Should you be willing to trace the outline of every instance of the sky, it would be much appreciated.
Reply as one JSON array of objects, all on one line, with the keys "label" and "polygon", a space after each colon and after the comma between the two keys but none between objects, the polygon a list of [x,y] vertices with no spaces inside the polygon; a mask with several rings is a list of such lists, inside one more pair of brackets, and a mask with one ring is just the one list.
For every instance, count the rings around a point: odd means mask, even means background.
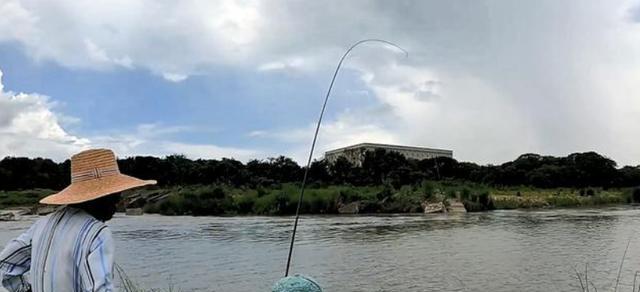
[{"label": "sky", "polygon": [[378,43],[362,44],[349,55],[336,81],[318,141],[316,157],[321,157],[324,151],[361,142],[386,143],[452,149],[457,160],[496,165],[514,159],[524,153],[563,156],[576,152],[596,151],[624,165],[640,165],[640,1],[543,0],[539,1],[240,1],[166,1],[162,0],[60,1],[0,0],[0,156],[46,157],[60,161],[83,149],[105,147],[113,149],[119,156],[183,154],[193,159],[230,157],[244,161],[283,155],[304,162],[326,90],[339,58],[350,45],[362,39],[377,38],[396,43],[408,52],[408,57],[392,47]]}]

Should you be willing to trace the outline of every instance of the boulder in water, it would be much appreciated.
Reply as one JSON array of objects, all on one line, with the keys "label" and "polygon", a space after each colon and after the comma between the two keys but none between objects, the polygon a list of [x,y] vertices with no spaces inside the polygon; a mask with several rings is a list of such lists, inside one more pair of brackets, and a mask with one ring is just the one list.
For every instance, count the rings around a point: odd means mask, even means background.
[{"label": "boulder in water", "polygon": [[424,202],[422,205],[425,214],[438,213],[445,213],[447,210],[445,205],[441,202],[434,203]]},{"label": "boulder in water", "polygon": [[447,212],[452,213],[466,213],[467,211],[462,202],[456,200],[451,202],[447,208]]},{"label": "boulder in water", "polygon": [[142,208],[127,208],[125,214],[128,216],[139,216],[144,214],[144,213]]},{"label": "boulder in water", "polygon": [[344,204],[339,206],[338,211],[341,214],[358,214],[360,210],[360,202],[351,202],[353,203]]},{"label": "boulder in water", "polygon": [[13,221],[17,220],[17,217],[15,213],[8,211],[6,212],[0,213],[0,221]]}]

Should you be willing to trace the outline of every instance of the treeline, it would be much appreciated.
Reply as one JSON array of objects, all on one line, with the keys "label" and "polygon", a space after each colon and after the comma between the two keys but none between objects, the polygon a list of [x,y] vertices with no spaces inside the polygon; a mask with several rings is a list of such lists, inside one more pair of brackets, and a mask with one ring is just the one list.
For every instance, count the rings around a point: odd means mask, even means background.
[{"label": "treeline", "polygon": [[[498,165],[480,165],[442,157],[434,159],[416,160],[407,159],[399,153],[379,150],[364,153],[364,161],[356,166],[343,157],[330,164],[323,160],[314,161],[310,169],[309,182],[315,186],[332,185],[374,186],[379,185],[390,185],[397,188],[404,185],[415,185],[427,180],[457,180],[496,186],[529,186],[543,188],[568,187],[576,188],[595,187],[628,187],[640,185],[640,167],[626,166],[618,169],[616,162],[595,152],[576,153],[563,157],[544,156],[536,154],[524,154],[513,161]],[[131,157],[118,160],[121,172],[145,179],[156,179],[161,186],[222,184],[237,187],[264,187],[287,183],[297,183],[301,179],[304,169],[293,160],[283,156],[262,160],[253,160],[245,163],[232,159],[211,160],[205,159],[192,160],[180,155],[172,155],[163,158],[144,156]],[[57,163],[49,159],[38,158],[6,157],[0,161],[0,190],[15,190],[39,188],[60,189],[69,184],[69,161]]]}]

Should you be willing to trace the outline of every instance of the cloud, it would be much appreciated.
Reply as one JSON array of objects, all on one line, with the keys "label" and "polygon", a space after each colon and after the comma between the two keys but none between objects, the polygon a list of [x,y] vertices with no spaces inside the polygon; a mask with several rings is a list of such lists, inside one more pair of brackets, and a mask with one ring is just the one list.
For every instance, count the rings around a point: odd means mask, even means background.
[{"label": "cloud", "polygon": [[[398,143],[400,140],[394,133],[380,124],[379,121],[374,121],[364,112],[356,114],[351,111],[344,111],[336,120],[325,122],[324,123],[318,136],[318,140],[314,154],[314,158],[318,159],[322,158],[325,152],[330,150],[364,142],[387,143]],[[316,126],[315,122],[304,128],[296,129],[281,130],[269,135],[263,137],[277,140],[282,142],[287,145],[295,145],[285,150],[287,154],[300,163],[306,163]]]},{"label": "cloud", "polygon": [[268,136],[268,132],[267,131],[259,130],[254,130],[256,131],[252,131],[247,134],[248,137],[263,137]]},{"label": "cloud", "polygon": [[63,128],[62,124],[73,124],[82,123],[76,118],[64,115],[55,111],[56,103],[46,96],[34,93],[16,93],[9,91],[5,91],[2,81],[2,74],[0,70],[0,157],[9,156],[44,157],[60,161],[67,159],[73,154],[86,149],[103,147],[112,149],[121,157],[127,156],[146,155],[163,156],[173,154],[183,154],[191,158],[214,158],[231,157],[245,161],[263,154],[260,151],[236,147],[225,147],[209,144],[200,144],[175,141],[171,135],[188,132],[204,131],[195,127],[185,126],[169,126],[156,123],[140,124],[132,131],[116,131],[87,136],[73,135]]},{"label": "cloud", "polygon": [[230,62],[240,62],[247,57],[250,46],[259,36],[261,24],[259,3],[246,1],[217,1],[213,2],[189,1],[171,3],[144,0],[80,3],[68,0],[47,3],[13,0],[7,0],[0,3],[0,41],[12,41],[20,43],[34,60],[50,60],[72,68],[106,69],[115,67],[138,68],[146,69],[171,81],[178,82],[197,72],[205,64],[224,64]]},{"label": "cloud", "polygon": [[64,130],[60,124],[59,114],[54,112],[55,105],[47,96],[31,93],[16,93],[9,91],[5,91],[2,82],[2,73],[0,70],[0,156],[15,156],[26,155],[34,157],[45,157],[59,159],[63,159],[80,150],[86,148],[89,144],[88,140],[71,134]]},{"label": "cloud", "polygon": [[[524,152],[564,155],[577,151],[596,150],[623,163],[638,163],[640,140],[634,138],[640,131],[640,101],[635,95],[640,89],[637,79],[640,74],[640,34],[638,30],[638,1],[594,1],[586,0],[520,2],[506,1],[473,1],[463,5],[454,1],[283,1],[276,4],[238,0],[161,2],[148,0],[105,2],[79,2],[67,0],[45,3],[6,0],[0,6],[0,41],[19,43],[34,60],[50,60],[71,68],[141,68],[175,83],[219,67],[275,74],[282,72],[303,72],[312,78],[327,78],[346,47],[359,39],[374,37],[395,41],[410,52],[409,59],[374,44],[360,46],[345,62],[345,69],[354,71],[366,88],[355,89],[370,92],[374,103],[327,121],[327,129],[344,129],[325,136],[327,147],[361,139],[376,139],[453,149],[459,159],[495,163],[512,159]],[[308,127],[285,129],[264,129],[269,132],[292,133],[307,132]],[[298,150],[309,142],[299,138]]]},{"label": "cloud", "polygon": [[192,158],[234,158],[245,162],[256,157],[262,156],[262,152],[258,151],[231,147],[222,147],[214,145],[202,144],[193,144],[173,142],[169,142],[162,145],[161,147],[166,151],[173,151],[176,153],[180,153]]},{"label": "cloud", "polygon": [[[370,28],[404,46],[410,53],[409,59],[404,60],[395,55],[370,46],[359,47],[346,61],[346,67],[359,72],[362,80],[373,92],[377,103],[389,110],[375,118],[384,119],[377,127],[381,132],[392,133],[397,143],[454,149],[455,158],[483,163],[498,163],[513,159],[522,153],[533,152],[555,155],[566,155],[573,152],[594,150],[613,158],[622,163],[637,164],[640,156],[640,140],[633,139],[640,130],[640,100],[633,94],[640,89],[639,84],[631,82],[640,72],[640,34],[620,11],[626,11],[627,3],[613,5],[594,2],[584,6],[574,5],[569,2],[546,2],[524,7],[507,2],[491,3],[475,2],[464,8],[455,5],[423,1],[406,6],[388,2],[383,3],[373,11],[365,9],[359,15],[365,14],[383,24],[373,26],[372,22],[361,22],[358,27]],[[354,120],[362,119],[371,113],[364,111],[350,113]],[[326,33],[337,39],[351,31],[347,30],[343,33]],[[335,24],[344,25],[348,20],[332,18]],[[571,11],[571,18],[556,11]]]},{"label": "cloud", "polygon": [[136,156],[153,156],[162,157],[167,155],[178,154],[184,155],[192,159],[210,159],[233,158],[243,161],[247,161],[263,155],[261,151],[249,149],[233,147],[225,147],[209,144],[202,144],[186,143],[160,137],[152,138],[142,137],[136,133],[122,133],[120,134],[115,134],[96,136],[92,137],[92,147],[102,147],[112,149],[121,157]]},{"label": "cloud", "polygon": [[202,130],[194,127],[186,126],[168,126],[156,123],[149,124],[140,124],[132,131],[114,131],[97,135],[91,136],[91,147],[107,148],[112,149],[121,157],[147,155],[161,157],[174,154],[181,154],[193,159],[198,159],[202,158],[207,159],[234,158],[242,161],[246,161],[258,157],[263,156],[263,152],[258,150],[238,147],[225,147],[211,144],[182,142],[173,136],[176,134],[191,132],[201,132]]},{"label": "cloud", "polygon": [[188,77],[188,75],[175,73],[163,73],[162,75],[164,79],[174,82],[180,82],[186,80]]},{"label": "cloud", "polygon": [[631,21],[636,22],[640,22],[640,5],[636,5],[636,6],[630,9],[629,10],[629,14]]}]

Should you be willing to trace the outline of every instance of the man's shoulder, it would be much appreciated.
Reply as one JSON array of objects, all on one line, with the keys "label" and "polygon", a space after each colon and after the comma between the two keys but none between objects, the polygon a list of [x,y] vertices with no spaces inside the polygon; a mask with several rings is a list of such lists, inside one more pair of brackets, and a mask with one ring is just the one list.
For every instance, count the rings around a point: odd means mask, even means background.
[{"label": "man's shoulder", "polygon": [[71,228],[78,227],[85,229],[108,229],[108,226],[103,222],[95,218],[84,211],[79,209],[66,206],[44,217],[37,220],[35,224],[43,228],[59,228],[60,222],[64,226]]}]

